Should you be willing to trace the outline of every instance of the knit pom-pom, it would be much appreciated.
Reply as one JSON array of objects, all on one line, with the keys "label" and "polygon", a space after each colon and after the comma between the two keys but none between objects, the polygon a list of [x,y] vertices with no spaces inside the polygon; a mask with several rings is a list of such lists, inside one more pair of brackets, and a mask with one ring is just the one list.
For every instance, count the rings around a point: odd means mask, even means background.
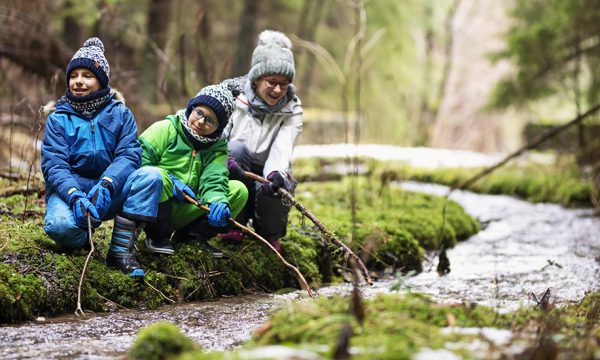
[{"label": "knit pom-pom", "polygon": [[94,46],[100,48],[103,53],[104,51],[104,46],[102,42],[99,38],[95,37],[93,37],[88,39],[87,39],[84,44],[84,47],[90,47]]},{"label": "knit pom-pom", "polygon": [[292,44],[289,38],[284,34],[278,31],[270,30],[264,30],[259,34],[258,41],[258,45],[276,44],[278,46],[290,49],[292,48]]}]

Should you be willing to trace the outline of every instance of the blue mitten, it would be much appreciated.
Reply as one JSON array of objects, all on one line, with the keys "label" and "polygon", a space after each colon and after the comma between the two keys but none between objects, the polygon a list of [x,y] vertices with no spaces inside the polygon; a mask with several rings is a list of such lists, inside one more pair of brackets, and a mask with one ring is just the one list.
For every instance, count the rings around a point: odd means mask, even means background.
[{"label": "blue mitten", "polygon": [[88,200],[95,205],[98,215],[100,215],[100,218],[104,218],[109,209],[111,202],[111,191],[112,187],[110,182],[103,178],[91,189],[87,196]]},{"label": "blue mitten", "polygon": [[172,190],[173,195],[177,200],[181,202],[185,202],[186,200],[184,195],[187,195],[194,199],[196,198],[196,196],[192,189],[175,176],[171,174],[170,177],[173,183],[173,192]]},{"label": "blue mitten", "polygon": [[87,199],[86,194],[78,190],[72,192],[69,196],[68,201],[72,208],[74,216],[75,222],[79,228],[87,228],[88,224],[87,219],[87,213],[91,214],[92,220],[92,226],[95,228],[101,224],[100,217],[97,211],[95,206]]},{"label": "blue mitten", "polygon": [[216,227],[226,227],[228,224],[228,219],[232,217],[232,216],[228,203],[219,202],[217,203],[213,203],[208,206],[210,210],[208,216],[208,220],[210,225]]}]

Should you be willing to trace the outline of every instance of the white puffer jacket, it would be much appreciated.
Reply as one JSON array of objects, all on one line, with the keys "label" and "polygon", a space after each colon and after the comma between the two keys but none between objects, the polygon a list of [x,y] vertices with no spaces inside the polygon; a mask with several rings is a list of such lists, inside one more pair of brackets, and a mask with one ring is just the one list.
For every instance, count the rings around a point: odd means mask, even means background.
[{"label": "white puffer jacket", "polygon": [[279,111],[266,115],[263,120],[251,116],[248,111],[248,100],[243,93],[236,98],[236,107],[223,133],[229,141],[236,140],[245,144],[248,148],[252,158],[252,165],[264,166],[263,174],[264,178],[271,172],[276,170],[285,173],[289,172],[293,150],[297,139],[302,130],[302,120],[303,112],[300,99],[296,96]]}]

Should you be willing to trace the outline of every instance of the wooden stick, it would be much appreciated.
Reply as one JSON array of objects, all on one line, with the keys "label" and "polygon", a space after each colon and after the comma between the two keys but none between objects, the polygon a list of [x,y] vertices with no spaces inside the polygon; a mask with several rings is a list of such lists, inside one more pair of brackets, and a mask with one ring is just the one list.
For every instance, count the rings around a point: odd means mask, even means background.
[{"label": "wooden stick", "polygon": [[75,310],[75,315],[80,316],[86,316],[81,306],[81,298],[82,286],[83,282],[86,272],[89,261],[95,249],[92,237],[91,215],[87,212],[88,232],[88,238],[90,246],[90,250],[86,258],[83,269],[81,274],[78,288],[77,307],[76,312]]},{"label": "wooden stick", "polygon": [[[278,192],[280,195],[291,203],[304,215],[309,218],[320,231],[324,235],[325,239],[332,241],[343,249],[347,255],[354,259],[361,268],[368,284],[373,286],[373,282],[366,267],[359,257],[345,244],[336,237],[333,232],[326,228],[322,222],[303,205],[296,200],[290,193],[279,186]],[[270,183],[270,181],[258,175],[251,172],[245,171],[245,175],[249,178],[264,183]]]},{"label": "wooden stick", "polygon": [[[266,244],[285,265],[290,268],[294,271],[301,285],[307,292],[310,297],[314,297],[315,296],[300,271],[294,266],[285,260],[279,252],[265,239],[247,227],[236,221],[232,218],[227,219],[235,226],[245,232],[251,235],[255,238]],[[191,197],[186,194],[184,195],[187,201],[193,204],[203,210],[208,212],[210,211],[209,207],[201,204],[195,199]]]}]

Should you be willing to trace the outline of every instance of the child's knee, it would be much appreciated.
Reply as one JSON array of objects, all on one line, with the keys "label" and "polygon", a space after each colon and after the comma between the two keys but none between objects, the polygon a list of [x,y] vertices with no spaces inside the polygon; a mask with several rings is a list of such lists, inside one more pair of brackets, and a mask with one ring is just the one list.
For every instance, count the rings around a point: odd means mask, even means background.
[{"label": "child's knee", "polygon": [[51,219],[47,219],[44,229],[47,234],[58,244],[63,247],[69,249],[81,248],[87,243],[87,236],[86,231],[76,226],[73,220],[69,216],[63,215],[61,216],[57,216]]}]

